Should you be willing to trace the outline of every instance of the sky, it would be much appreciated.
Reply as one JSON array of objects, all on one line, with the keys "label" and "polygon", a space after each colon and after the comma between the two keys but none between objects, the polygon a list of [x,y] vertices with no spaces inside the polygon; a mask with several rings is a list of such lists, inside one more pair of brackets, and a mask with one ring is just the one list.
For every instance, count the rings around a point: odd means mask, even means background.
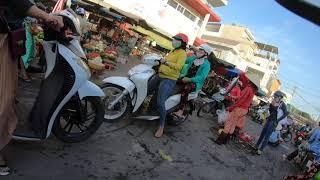
[{"label": "sky", "polygon": [[280,71],[278,76],[282,84],[281,88],[286,92],[292,93],[294,87],[297,87],[296,92],[297,92],[292,101],[295,106],[313,115],[320,115],[320,59],[320,27],[292,13],[278,4],[273,0],[229,0],[228,6],[214,8],[214,12],[218,14],[222,19],[221,23],[226,24],[236,23],[247,27],[250,29],[257,41],[276,46],[279,48],[280,66]]}]

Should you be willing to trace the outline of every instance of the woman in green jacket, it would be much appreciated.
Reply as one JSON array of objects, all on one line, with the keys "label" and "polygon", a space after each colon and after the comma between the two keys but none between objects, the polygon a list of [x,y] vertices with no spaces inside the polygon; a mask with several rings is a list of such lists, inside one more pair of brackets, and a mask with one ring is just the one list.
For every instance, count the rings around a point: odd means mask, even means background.
[{"label": "woman in green jacket", "polygon": [[196,92],[200,91],[210,71],[211,67],[209,62],[208,59],[209,54],[212,52],[212,48],[206,44],[202,44],[199,48],[200,49],[196,52],[195,56],[191,56],[186,59],[186,62],[181,72],[179,80],[177,81],[177,85],[182,88],[180,104],[179,105],[179,110],[174,114],[177,116],[182,118],[183,116],[183,111],[188,100],[188,95],[192,92]]}]

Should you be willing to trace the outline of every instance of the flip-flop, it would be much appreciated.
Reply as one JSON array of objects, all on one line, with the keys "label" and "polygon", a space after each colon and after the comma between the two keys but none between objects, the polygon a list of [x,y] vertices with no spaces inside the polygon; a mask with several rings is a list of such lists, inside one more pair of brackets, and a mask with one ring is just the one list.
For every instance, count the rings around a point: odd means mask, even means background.
[{"label": "flip-flop", "polygon": [[174,116],[180,120],[184,119],[186,116],[182,116],[184,115],[180,116],[179,116],[174,113],[173,114]]},{"label": "flip-flop", "polygon": [[6,165],[0,165],[0,176],[6,176],[10,174],[10,168]]}]

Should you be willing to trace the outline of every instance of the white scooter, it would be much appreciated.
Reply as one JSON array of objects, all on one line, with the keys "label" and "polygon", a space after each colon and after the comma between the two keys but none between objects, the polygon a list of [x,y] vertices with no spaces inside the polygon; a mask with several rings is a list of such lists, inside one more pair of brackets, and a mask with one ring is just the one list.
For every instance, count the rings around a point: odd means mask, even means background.
[{"label": "white scooter", "polygon": [[[143,104],[146,99],[149,100],[151,95],[152,97],[156,88],[157,80],[157,69],[159,68],[160,62],[161,57],[154,54],[144,55],[143,62],[145,63],[136,66],[129,70],[128,77],[109,77],[103,80],[104,83],[101,87],[106,95],[104,99],[105,111],[105,115],[104,117],[107,122],[114,122],[119,120],[123,118],[128,114],[136,113]],[[177,93],[173,93],[166,101],[165,104],[167,111],[168,119],[167,117],[168,123],[173,125],[177,125],[185,121],[192,112],[194,108],[193,105],[192,100],[196,99],[199,93],[190,93],[188,98],[188,102],[185,107],[184,112],[184,118],[177,118],[171,113],[178,110],[178,104],[180,103],[181,95]],[[136,114],[139,115],[134,117],[138,119],[151,120],[155,120],[159,119],[159,115],[142,115],[139,113]]]},{"label": "white scooter", "polygon": [[[62,16],[65,26],[62,32],[58,32],[54,30],[50,26],[46,26],[44,31],[45,39],[43,43],[43,47],[45,52],[46,66],[46,71],[43,80],[35,80],[30,84],[19,82],[17,101],[17,106],[18,124],[13,138],[17,140],[42,140],[48,138],[52,131],[57,138],[65,142],[77,142],[85,140],[89,137],[99,128],[103,121],[104,111],[101,99],[104,95],[103,91],[96,85],[89,81],[91,75],[88,66],[84,63],[82,59],[86,58],[78,39],[80,30],[79,21],[71,9],[67,9],[59,12],[55,15]],[[72,35],[67,38],[64,33],[67,28],[72,31]]]}]

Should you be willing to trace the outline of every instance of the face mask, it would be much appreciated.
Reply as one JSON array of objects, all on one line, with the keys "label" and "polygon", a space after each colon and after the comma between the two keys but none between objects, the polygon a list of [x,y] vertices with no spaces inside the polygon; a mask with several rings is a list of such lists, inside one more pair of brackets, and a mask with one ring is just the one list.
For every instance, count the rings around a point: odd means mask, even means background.
[{"label": "face mask", "polygon": [[204,56],[206,54],[201,50],[197,51],[196,54],[197,58],[200,58]]},{"label": "face mask", "polygon": [[180,47],[181,46],[181,42],[179,40],[173,39],[172,44],[173,47],[176,48]]}]

